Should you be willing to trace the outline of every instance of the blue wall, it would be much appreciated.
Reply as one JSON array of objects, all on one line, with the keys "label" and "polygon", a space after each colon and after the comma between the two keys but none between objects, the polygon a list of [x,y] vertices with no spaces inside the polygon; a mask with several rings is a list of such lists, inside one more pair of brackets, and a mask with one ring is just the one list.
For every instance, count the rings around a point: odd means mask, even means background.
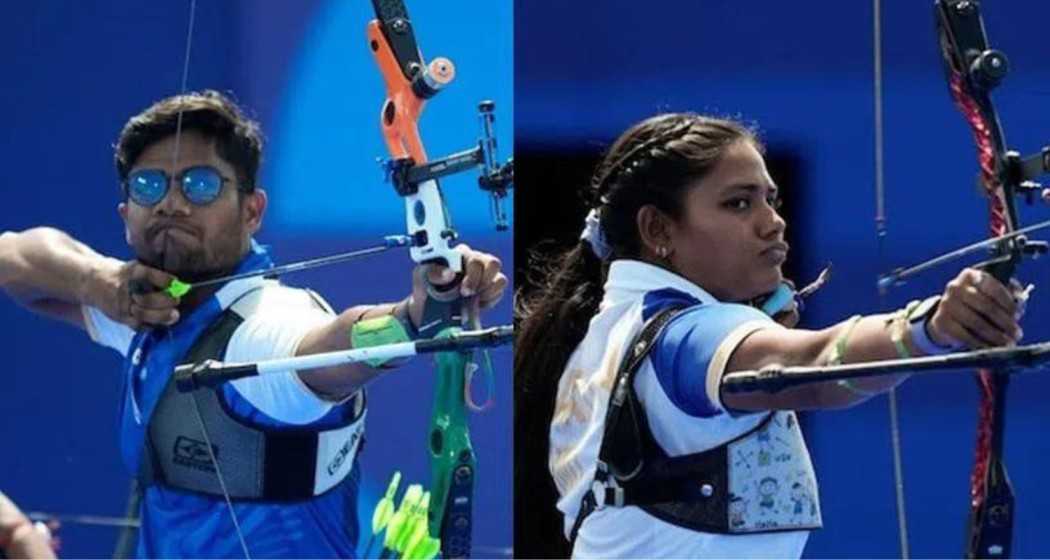
[{"label": "blue wall", "polygon": [[[385,153],[377,125],[384,89],[365,42],[364,26],[373,16],[367,1],[242,2],[198,2],[187,88],[230,90],[262,123],[268,139],[261,179],[272,199],[260,241],[272,246],[279,263],[354,248],[404,229],[403,208],[374,162]],[[6,4],[0,27],[5,122],[0,148],[8,168],[1,183],[0,230],[17,230],[44,224],[62,228],[102,252],[128,259],[116,206],[119,197],[110,148],[126,119],[158,99],[179,92],[189,9],[187,0],[83,2],[49,0]],[[35,317],[0,297],[7,364],[0,414],[0,435],[5,451],[0,459],[0,488],[28,510],[122,516],[128,479],[117,457],[115,433],[119,359],[113,352],[93,346],[82,333]],[[457,80],[428,106],[420,128],[432,158],[469,147],[477,140],[476,102],[495,99],[502,156],[512,152],[511,5],[477,0],[445,5],[408,1],[424,57],[447,56],[457,64]],[[370,386],[369,440],[363,459],[366,498],[371,502],[396,467],[413,483],[429,479],[425,447],[432,387],[429,360],[419,360]],[[475,544],[494,553],[511,546],[510,500],[511,452],[510,350],[494,351],[496,407],[474,418],[474,445],[479,458]],[[315,288],[337,307],[402,298],[409,288],[410,262],[403,253],[288,278],[288,283]],[[445,180],[453,217],[466,242],[513,262],[510,235],[497,235],[488,223],[487,200],[477,192],[473,176]],[[117,533],[111,529],[69,525],[62,529],[66,556],[108,557]],[[510,322],[509,297],[487,317],[487,323]]]},{"label": "blue wall", "polygon": [[[936,47],[931,1],[883,0],[886,201],[889,220],[884,264],[879,264],[875,235],[871,2],[773,2],[716,0],[668,3],[609,1],[602,4],[532,0],[516,5],[517,145],[572,149],[606,144],[628,125],[663,109],[711,112],[757,121],[772,150],[802,159],[804,183],[781,185],[786,197],[795,197],[798,220],[789,226],[800,241],[792,255],[807,283],[825,262],[834,262],[834,278],[810,305],[803,325],[822,327],[852,315],[886,309],[939,290],[959,268],[948,266],[908,285],[880,303],[873,286],[880,269],[916,262],[986,235],[987,206],[973,187],[976,167],[970,133],[949,98]],[[976,418],[976,386],[968,373],[909,380],[900,391],[905,486],[912,552],[914,556],[955,556],[961,554]],[[814,534],[805,553],[811,557],[890,557],[899,555],[886,398],[878,398],[852,410],[807,414],[808,434],[821,486],[826,528]],[[1014,69],[995,98],[1011,145],[1027,154],[1050,142],[1050,113],[1045,108],[1050,91],[1044,23],[1050,19],[1050,2],[1028,1],[982,3],[992,44],[1008,54]],[[1007,428],[1006,460],[1017,494],[1015,556],[1047,556],[1050,546],[1041,532],[1050,506],[1041,459],[1050,449],[1043,427],[1048,378],[1034,374],[1018,377],[1011,386]],[[1045,340],[1050,334],[1050,300],[1036,294],[1024,323],[1027,341]],[[1021,277],[1037,283],[1048,278],[1044,262],[1026,265]],[[1022,223],[1048,217],[1045,208],[1024,209]]]}]

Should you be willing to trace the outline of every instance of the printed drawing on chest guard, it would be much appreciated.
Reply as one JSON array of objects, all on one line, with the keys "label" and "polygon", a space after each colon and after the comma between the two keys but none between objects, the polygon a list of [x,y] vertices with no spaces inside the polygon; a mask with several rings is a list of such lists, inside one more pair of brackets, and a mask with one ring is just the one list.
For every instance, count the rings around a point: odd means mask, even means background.
[{"label": "printed drawing on chest guard", "polygon": [[747,509],[748,501],[739,496],[731,495],[729,503],[729,512],[730,528],[740,528],[746,525],[745,517]]},{"label": "printed drawing on chest guard", "polygon": [[774,477],[764,477],[759,484],[759,490],[760,498],[759,505],[762,509],[762,513],[772,512],[776,503],[775,496],[779,489],[779,483]]}]

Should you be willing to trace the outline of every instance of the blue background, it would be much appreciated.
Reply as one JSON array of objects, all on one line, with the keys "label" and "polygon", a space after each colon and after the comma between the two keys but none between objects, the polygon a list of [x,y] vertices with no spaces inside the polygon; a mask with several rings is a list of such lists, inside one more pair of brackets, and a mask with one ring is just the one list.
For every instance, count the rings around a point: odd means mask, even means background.
[{"label": "blue background", "polygon": [[[880,302],[875,290],[875,275],[882,269],[914,263],[987,235],[987,205],[975,188],[976,165],[971,133],[949,98],[933,31],[933,1],[884,0],[883,12],[886,204],[889,222],[883,265],[879,261],[875,232],[872,2],[778,2],[711,0],[700,2],[639,2],[615,0],[600,3],[531,0],[516,3],[516,142],[518,149],[584,151],[605,147],[627,126],[661,110],[689,110],[734,116],[758,123],[772,152],[802,162],[797,183],[780,185],[795,207],[793,263],[805,284],[828,262],[835,264],[831,284],[812,298],[803,326],[823,327],[853,314],[889,309],[940,290],[962,264],[949,265],[912,282]],[[976,422],[977,391],[969,372],[912,379],[899,390],[906,498],[912,555],[924,557],[956,557],[961,555]],[[821,486],[825,528],[813,534],[805,553],[809,557],[891,557],[899,555],[887,402],[883,396],[851,410],[807,414],[807,434]],[[1027,155],[1050,142],[1050,64],[1045,32],[1050,3],[1032,0],[982,3],[991,44],[1007,53],[1013,69],[995,98],[1010,146]],[[1045,530],[1050,499],[1045,482],[1049,443],[1044,427],[1050,378],[1036,374],[1016,377],[1010,388],[1005,458],[1017,495],[1014,555],[1050,556]],[[1028,343],[1049,338],[1046,263],[1025,265],[1020,277],[1038,284],[1024,323]],[[537,191],[578,188],[571,184],[533,185],[520,183],[519,196],[543,196]],[[1045,206],[1022,210],[1022,224],[1050,217]],[[519,222],[518,230],[537,226]]]},{"label": "blue background", "polygon": [[[193,31],[188,90],[212,88],[231,92],[262,124],[267,137],[261,181],[270,194],[270,206],[259,241],[271,245],[278,263],[370,245],[379,235],[404,231],[404,209],[374,160],[387,154],[377,126],[384,88],[365,41],[365,24],[374,17],[368,1],[199,2]],[[190,3],[169,1],[8,2],[0,25],[3,125],[0,148],[5,164],[0,230],[20,230],[42,224],[61,228],[103,253],[129,258],[116,208],[119,199],[111,147],[126,119],[156,100],[179,92]],[[0,488],[27,510],[122,516],[128,479],[118,459],[115,436],[119,357],[90,343],[82,333],[29,314],[0,297],[6,363],[0,408]],[[478,137],[476,106],[483,99],[495,99],[501,156],[512,153],[512,39],[510,2],[463,1],[448,3],[408,2],[424,58],[447,55],[457,66],[457,79],[428,106],[420,125],[431,158],[471,147]],[[396,467],[409,483],[429,479],[426,445],[432,387],[429,360],[420,359],[370,386],[368,441],[363,457],[366,524],[376,497]],[[511,545],[511,487],[511,351],[494,351],[496,407],[473,418],[473,438],[479,464],[475,520],[475,549],[497,556]],[[410,289],[408,253],[396,253],[287,278],[288,283],[315,288],[339,309],[358,304],[401,299]],[[513,259],[511,235],[495,233],[489,220],[488,199],[477,191],[475,177],[468,174],[443,181],[452,215],[465,243],[497,254],[509,267]],[[107,557],[111,552],[116,530],[68,525],[62,529],[65,556]],[[485,319],[489,324],[510,322],[509,296]]]}]

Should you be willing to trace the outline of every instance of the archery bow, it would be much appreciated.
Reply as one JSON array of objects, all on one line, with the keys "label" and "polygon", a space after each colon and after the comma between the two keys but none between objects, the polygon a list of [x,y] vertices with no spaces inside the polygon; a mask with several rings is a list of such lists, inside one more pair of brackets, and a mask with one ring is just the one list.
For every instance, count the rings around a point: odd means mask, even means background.
[{"label": "archery bow", "polygon": [[[977,266],[990,273],[1005,285],[1009,285],[1017,266],[1025,256],[1035,256],[1047,252],[1047,243],[1029,241],[1023,234],[1043,225],[1020,229],[1014,196],[1024,195],[1030,205],[1041,187],[1033,179],[1050,171],[1050,148],[1025,158],[1007,148],[1002,128],[990,95],[1008,73],[1008,61],[1003,53],[989,47],[978,0],[935,0],[934,12],[939,45],[951,95],[971,129],[975,140],[980,171],[979,182],[989,199],[991,240],[962,249],[903,271],[899,270],[881,277],[880,292],[911,275],[945,260],[971,252],[973,248],[990,245],[993,257]],[[970,492],[970,516],[966,538],[966,555],[970,558],[986,557],[1007,558],[1011,552],[1014,505],[1014,494],[1002,459],[1005,404],[1008,376],[999,371],[1003,364],[995,360],[949,361],[940,364],[945,367],[979,366],[977,381],[980,392],[978,434]],[[885,233],[881,189],[881,144],[879,87],[876,83],[876,145],[878,206],[877,221],[880,240]],[[902,510],[900,506],[903,555],[908,555]],[[876,21],[876,80],[879,81],[878,25]],[[1037,350],[1039,344],[1010,351]]]},{"label": "archery bow", "polygon": [[[507,230],[507,220],[501,204],[513,179],[513,164],[498,165],[495,152],[496,144],[492,134],[494,104],[483,101],[479,107],[483,137],[476,147],[433,162],[428,161],[419,133],[418,122],[426,101],[434,96],[453,79],[455,70],[450,60],[438,57],[426,65],[416,43],[411,22],[402,0],[372,0],[377,18],[368,24],[367,35],[370,47],[384,80],[387,96],[381,109],[380,123],[391,159],[387,165],[390,177],[399,195],[404,196],[408,234],[413,238],[412,257],[418,263],[440,262],[456,272],[461,272],[461,256],[450,246],[457,236],[449,220],[437,179],[442,176],[479,165],[484,169],[478,184],[492,195],[492,210],[497,229]],[[440,535],[443,557],[464,557],[470,555],[474,481],[477,468],[466,422],[465,382],[472,360],[469,354],[460,351],[436,354],[437,376],[429,442],[433,496],[428,513],[431,534]],[[452,301],[440,321],[442,332],[462,326],[461,301]]]},{"label": "archery bow", "polygon": [[[989,93],[1004,79],[1009,65],[1004,54],[989,47],[978,2],[974,0],[936,0],[935,7],[938,37],[952,96],[973,132],[980,166],[980,181],[990,200],[990,233],[994,238],[1018,230],[1018,219],[1014,196],[1032,192],[1034,188],[1019,154],[1007,150],[1005,137]],[[971,478],[970,501],[971,510],[965,552],[968,558],[991,557],[1008,558],[1011,552],[1014,505],[1014,494],[1002,457],[1008,375],[995,375],[992,369],[980,369],[977,377],[981,399],[974,467]],[[1046,251],[1046,244],[1028,243],[1022,236],[1001,240],[994,248],[994,257],[981,266],[1007,286],[1024,255],[1038,254]]]}]

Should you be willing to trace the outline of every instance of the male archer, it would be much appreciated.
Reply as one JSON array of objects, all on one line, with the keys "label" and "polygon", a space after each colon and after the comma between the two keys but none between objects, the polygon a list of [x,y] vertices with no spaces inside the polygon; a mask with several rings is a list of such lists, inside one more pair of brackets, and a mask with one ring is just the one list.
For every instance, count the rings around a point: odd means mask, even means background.
[{"label": "male archer", "polygon": [[174,278],[190,283],[274,266],[266,249],[254,241],[267,207],[267,195],[256,183],[263,145],[258,124],[245,117],[234,102],[214,90],[165,98],[127,121],[115,147],[115,161],[124,197],[117,207],[135,258],[126,262],[101,254],[57,229],[43,228],[0,234],[0,287],[25,308],[84,329],[94,341],[123,355],[120,444],[123,461],[143,487],[138,555],[144,557],[351,557],[356,551],[357,454],[365,425],[365,384],[397,364],[354,364],[235,380],[217,389],[177,392],[170,375],[177,364],[208,359],[248,362],[348,349],[352,331],[364,321],[389,341],[416,337],[429,296],[435,289],[457,290],[483,310],[497,303],[508,282],[496,257],[460,246],[464,272],[457,284],[448,269],[432,266],[412,273],[412,293],[400,302],[355,306],[337,314],[315,293],[258,277],[193,289],[179,299],[164,291]]}]

